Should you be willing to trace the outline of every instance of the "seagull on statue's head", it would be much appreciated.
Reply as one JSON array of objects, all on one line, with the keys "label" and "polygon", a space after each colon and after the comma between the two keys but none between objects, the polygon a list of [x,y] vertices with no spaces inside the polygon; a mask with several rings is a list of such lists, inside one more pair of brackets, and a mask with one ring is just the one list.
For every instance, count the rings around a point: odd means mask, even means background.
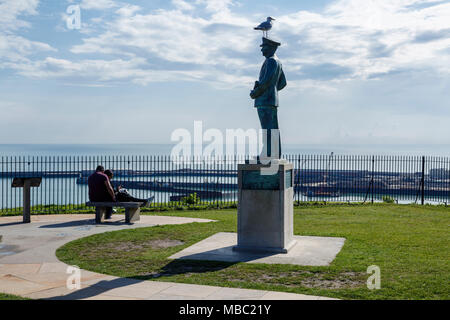
[{"label": "seagull on statue's head", "polygon": [[258,30],[264,31],[263,32],[264,36],[268,37],[268,30],[269,32],[272,28],[272,21],[277,20],[271,17],[268,17],[266,21],[262,23],[258,26],[253,29]]}]

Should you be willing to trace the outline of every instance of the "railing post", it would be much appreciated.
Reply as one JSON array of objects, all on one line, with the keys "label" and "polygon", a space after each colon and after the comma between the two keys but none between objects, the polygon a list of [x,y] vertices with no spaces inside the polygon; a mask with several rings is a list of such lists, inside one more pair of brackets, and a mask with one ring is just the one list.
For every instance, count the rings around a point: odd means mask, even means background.
[{"label": "railing post", "polygon": [[[299,153],[297,156],[298,160],[297,173],[297,175],[294,175],[294,192],[296,192],[297,199],[297,203],[299,206],[300,202],[300,178],[301,170],[300,172],[301,162],[301,157]],[[296,189],[297,186],[297,191]]]},{"label": "railing post", "polygon": [[375,157],[373,154],[372,159],[372,169],[371,186],[372,184],[371,193],[371,202],[373,205],[374,201],[374,167],[375,161]]},{"label": "railing post", "polygon": [[422,159],[422,173],[421,190],[421,204],[424,205],[425,201],[425,167],[425,156],[423,156]]}]

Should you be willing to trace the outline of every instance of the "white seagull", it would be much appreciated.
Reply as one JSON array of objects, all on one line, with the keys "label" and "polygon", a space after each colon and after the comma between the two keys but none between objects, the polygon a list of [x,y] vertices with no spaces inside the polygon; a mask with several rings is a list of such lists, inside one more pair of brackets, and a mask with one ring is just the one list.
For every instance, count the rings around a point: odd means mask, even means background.
[{"label": "white seagull", "polygon": [[266,37],[268,37],[268,30],[269,32],[272,28],[272,21],[276,20],[275,19],[271,17],[268,17],[266,21],[262,23],[258,26],[253,29],[258,30],[259,30],[263,31],[263,35]]}]

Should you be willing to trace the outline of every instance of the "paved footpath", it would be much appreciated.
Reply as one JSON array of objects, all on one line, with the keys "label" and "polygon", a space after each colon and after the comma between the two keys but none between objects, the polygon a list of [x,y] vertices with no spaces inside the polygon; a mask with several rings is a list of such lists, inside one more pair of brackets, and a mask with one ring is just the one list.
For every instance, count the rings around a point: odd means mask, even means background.
[{"label": "paved footpath", "polygon": [[261,300],[286,300],[290,299],[299,300],[320,300],[329,298],[277,292],[231,288],[153,281],[144,281],[132,279],[115,277],[81,270],[81,288],[77,290],[68,290],[66,284],[69,274],[67,274],[67,265],[59,261],[55,255],[56,249],[68,242],[94,234],[118,230],[172,224],[182,224],[195,222],[204,223],[212,220],[189,218],[153,216],[141,216],[141,220],[133,225],[125,224],[123,215],[114,215],[111,221],[100,225],[96,225],[92,215],[48,215],[44,216],[32,216],[32,224],[21,224],[22,217],[0,217],[0,292],[17,295],[34,299],[65,299],[76,300],[80,299],[99,300],[134,300],[138,299],[151,300],[240,300],[244,299]]}]

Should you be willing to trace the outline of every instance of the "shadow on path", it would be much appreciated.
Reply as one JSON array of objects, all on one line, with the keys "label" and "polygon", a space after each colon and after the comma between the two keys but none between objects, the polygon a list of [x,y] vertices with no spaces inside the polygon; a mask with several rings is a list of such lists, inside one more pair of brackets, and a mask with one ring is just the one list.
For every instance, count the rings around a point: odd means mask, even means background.
[{"label": "shadow on path", "polygon": [[106,221],[100,224],[96,224],[94,219],[90,219],[88,220],[81,220],[50,224],[41,226],[38,228],[68,228],[72,227],[93,226],[98,227],[117,226],[129,225],[131,224],[125,222],[125,219],[109,221]]},{"label": "shadow on path", "polygon": [[192,253],[177,259],[181,260],[192,260],[205,262],[208,261],[215,261],[219,262],[224,263],[234,264],[242,262],[248,262],[269,257],[274,256],[280,254],[275,252],[257,252],[235,251],[232,249],[236,246],[224,246],[224,247],[196,253]]},{"label": "shadow on path", "polygon": [[84,299],[96,296],[107,292],[114,289],[126,287],[132,285],[143,282],[143,280],[132,279],[128,278],[119,278],[111,280],[102,280],[97,283],[81,289],[67,295],[61,296],[57,296],[50,298],[44,300],[77,300]]},{"label": "shadow on path", "polygon": [[29,225],[28,223],[18,222],[9,222],[11,223],[6,223],[0,224],[0,227],[3,227],[17,225]]}]

